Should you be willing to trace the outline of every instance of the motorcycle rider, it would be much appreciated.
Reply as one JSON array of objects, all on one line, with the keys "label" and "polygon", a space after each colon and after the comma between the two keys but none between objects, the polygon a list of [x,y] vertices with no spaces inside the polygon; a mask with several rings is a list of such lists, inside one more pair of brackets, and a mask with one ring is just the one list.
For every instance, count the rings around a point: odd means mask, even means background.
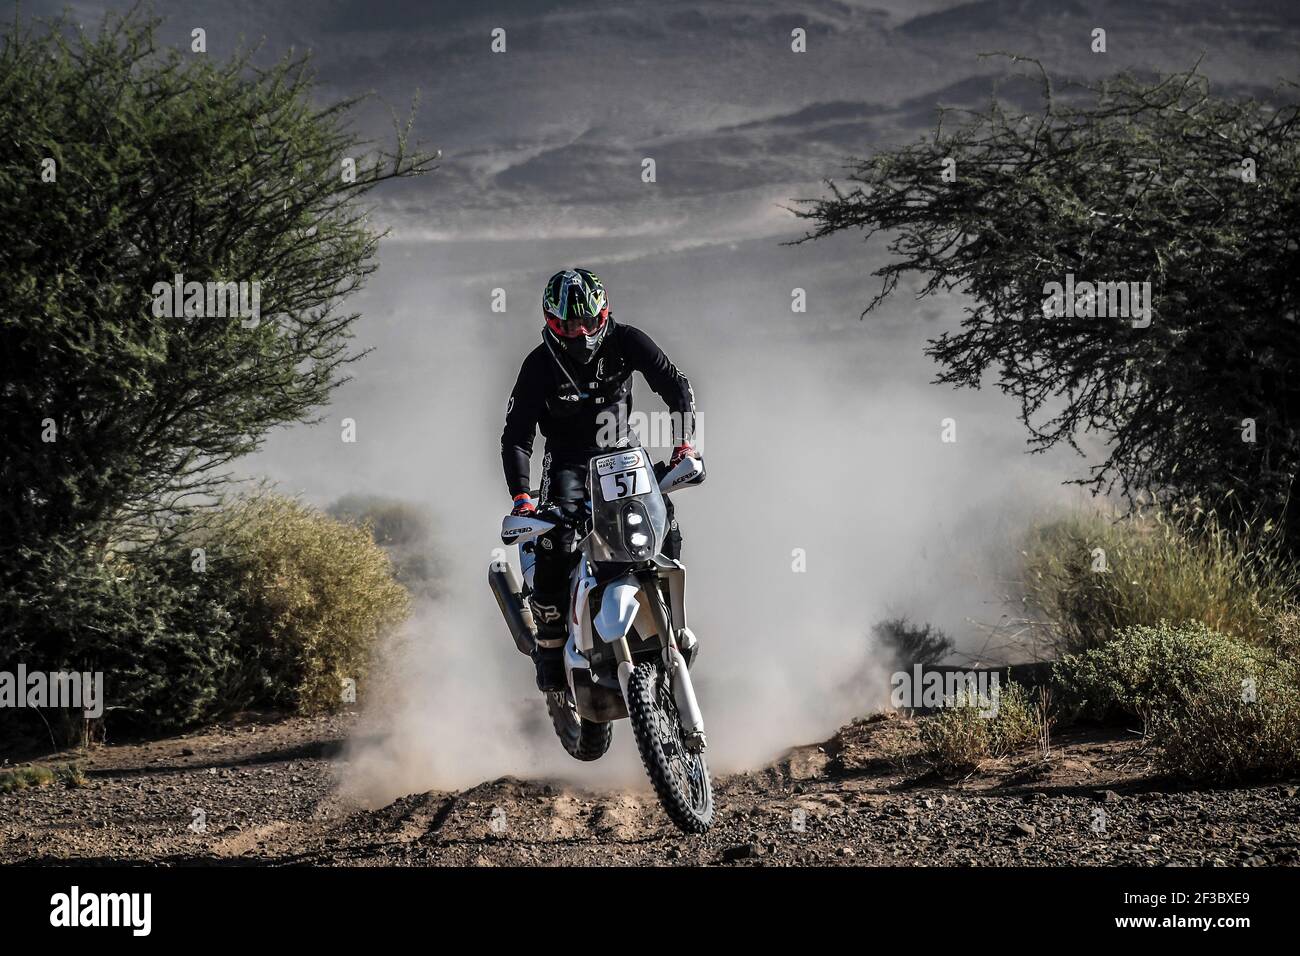
[{"label": "motorcycle rider", "polygon": [[[547,282],[542,299],[543,320],[542,343],[525,357],[509,400],[502,438],[502,461],[515,516],[533,513],[539,504],[531,497],[529,475],[535,432],[539,429],[546,440],[540,498],[570,519],[584,516],[588,465],[593,455],[629,444],[627,423],[632,403],[632,374],[639,371],[672,413],[674,450],[667,468],[677,466],[686,456],[700,457],[693,447],[695,407],[691,384],[647,334],[629,325],[616,324],[601,280],[589,270],[577,268],[558,272]],[[561,523],[537,540],[533,590],[529,600],[538,636],[533,654],[538,688],[546,692],[566,689],[563,650],[567,635],[568,579],[576,560],[574,528]],[[668,501],[668,530],[662,553],[675,560],[680,554],[681,536]]]}]

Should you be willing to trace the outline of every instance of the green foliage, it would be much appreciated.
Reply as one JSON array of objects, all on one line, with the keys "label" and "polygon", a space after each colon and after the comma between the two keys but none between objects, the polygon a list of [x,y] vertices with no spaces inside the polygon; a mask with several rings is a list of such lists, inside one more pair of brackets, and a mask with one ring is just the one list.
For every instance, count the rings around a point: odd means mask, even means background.
[{"label": "green foliage", "polygon": [[[1060,97],[1042,72],[1009,84],[1012,93],[1027,93],[1031,83],[1042,89],[1041,109],[1023,113],[998,99],[956,121],[946,114],[932,138],[878,153],[856,164],[848,182],[802,208],[814,239],[849,229],[884,236],[891,258],[876,270],[883,287],[865,311],[872,311],[911,273],[919,278],[918,296],[959,290],[970,297],[960,329],[932,339],[926,352],[942,366],[939,382],[974,388],[991,381],[1018,400],[1035,449],[1045,449],[1094,430],[1109,439],[1108,455],[1082,483],[1101,489],[1155,492],[1170,500],[1240,501],[1242,514],[1281,515],[1288,500],[1300,500],[1300,246],[1295,233],[1300,187],[1300,110],[1291,84],[1281,105],[1211,96],[1207,78],[1195,70],[1146,82],[1126,76]],[[1046,283],[1064,283],[1067,273],[1087,281],[1152,283],[1151,326],[1141,329],[1125,318],[1043,317]],[[1287,536],[1292,549],[1300,544],[1300,515],[1291,508]],[[1245,418],[1256,421],[1256,441],[1243,441]],[[955,162],[955,181],[941,177],[947,161]],[[1246,160],[1253,162],[1257,182],[1244,178]]]},{"label": "green foliage", "polygon": [[[33,553],[21,588],[0,592],[0,669],[14,671],[20,661],[30,670],[103,672],[107,723],[117,732],[157,733],[173,730],[244,708],[258,706],[312,713],[343,707],[342,679],[363,684],[376,638],[406,617],[410,598],[394,578],[388,558],[363,529],[336,521],[297,502],[269,494],[237,500],[208,521],[183,532],[175,547],[109,552],[106,558],[62,548]],[[55,727],[63,742],[76,742],[82,732],[80,713],[54,713]]]},{"label": "green foliage", "polygon": [[[228,62],[155,46],[154,22],[131,13],[88,35],[65,24],[18,24],[0,48],[0,215],[8,239],[0,248],[0,426],[7,440],[0,475],[0,561],[12,566],[14,551],[55,540],[102,545],[112,539],[158,537],[157,524],[221,485],[225,463],[256,448],[269,427],[306,419],[343,379],[355,315],[340,312],[340,303],[372,273],[378,236],[368,225],[361,198],[382,181],[426,171],[431,157],[407,154],[404,129],[391,155],[356,142],[345,124],[352,101],[317,107],[311,74],[301,58],[256,70],[244,54]],[[238,317],[154,315],[154,287],[178,274],[188,281],[259,282],[261,321],[254,326]],[[340,163],[348,156],[358,160],[355,182],[345,181]],[[45,159],[54,160],[54,182],[41,178]],[[43,441],[47,419],[57,428],[57,441]]]},{"label": "green foliage", "polygon": [[[252,703],[319,709],[338,697],[337,675],[363,676],[365,649],[381,626],[396,618],[405,594],[388,576],[383,555],[364,537],[295,506],[243,505],[205,529],[200,506],[216,504],[231,461],[256,448],[272,426],[306,420],[344,379],[356,316],[341,307],[372,271],[379,235],[369,226],[364,198],[378,183],[430,170],[431,156],[407,152],[408,122],[390,153],[355,140],[347,124],[353,101],[320,105],[312,75],[301,57],[257,69],[245,53],[229,61],[156,46],[154,19],[109,15],[96,33],[19,17],[0,47],[0,217],[8,237],[0,247],[0,425],[0,667],[103,672],[114,727],[156,732]],[[156,307],[157,286],[179,275],[192,282],[258,283],[260,316],[169,314]],[[210,575],[193,572],[188,546],[200,540],[221,554]],[[64,739],[76,739],[76,716],[56,715]],[[245,519],[263,528],[238,538],[234,524]]]},{"label": "green foliage", "polygon": [[1227,781],[1260,776],[1289,776],[1300,772],[1300,669],[1296,660],[1218,633],[1200,622],[1178,625],[1164,624],[1127,628],[1107,645],[1062,659],[1055,668],[1055,678],[1073,707],[1102,718],[1119,714],[1137,718],[1156,747],[1159,765],[1169,773],[1189,779]]},{"label": "green foliage", "polygon": [[42,765],[30,765],[9,769],[0,770],[0,794],[16,792],[33,787],[43,787],[58,782],[69,788],[79,788],[86,785],[86,779],[80,766],[73,764],[57,765],[52,768]]},{"label": "green foliage", "polygon": [[[1034,525],[1025,540],[1020,586],[1026,605],[1044,618],[1050,642],[1064,654],[1104,645],[1122,628],[1168,621],[1199,621],[1212,628],[1264,646],[1278,646],[1287,638],[1283,633],[1300,592],[1300,573],[1286,556],[1277,531],[1271,525],[1224,527],[1212,513],[1146,511],[1120,517],[1081,509]],[[1105,570],[1095,570],[1104,558]]]},{"label": "green foliage", "polygon": [[1005,756],[1025,748],[1041,738],[1043,717],[1023,687],[1011,681],[1000,688],[995,715],[986,716],[990,702],[967,698],[948,702],[938,713],[921,719],[919,734],[926,758],[935,769],[943,773],[963,772],[972,769],[985,760]]},{"label": "green foliage", "polygon": [[1292,604],[1272,609],[1269,629],[1265,636],[1264,644],[1274,649],[1279,655],[1294,660],[1300,660],[1300,610]]},{"label": "green foliage", "polygon": [[[11,586],[0,591],[0,669],[13,672],[21,662],[30,670],[96,672],[104,674],[105,720],[124,730],[166,729],[190,724],[223,707],[221,677],[236,665],[238,649],[231,634],[232,617],[225,605],[190,568],[189,556],[160,551],[96,553],[53,545],[27,554],[20,574],[11,576]],[[54,712],[55,731],[64,742],[80,742],[84,730],[80,713]]]}]

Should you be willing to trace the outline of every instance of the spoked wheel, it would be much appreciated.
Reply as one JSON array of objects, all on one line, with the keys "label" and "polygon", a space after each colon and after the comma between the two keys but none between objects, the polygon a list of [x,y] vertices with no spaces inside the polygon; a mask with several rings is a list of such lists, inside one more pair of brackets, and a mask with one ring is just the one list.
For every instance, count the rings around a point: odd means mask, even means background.
[{"label": "spoked wheel", "polygon": [[666,671],[655,663],[645,662],[636,666],[628,681],[628,708],[630,721],[645,768],[665,810],[679,828],[688,833],[705,833],[711,825],[713,816],[711,783],[706,762],[702,753],[692,753],[685,746],[680,720]]},{"label": "spoked wheel", "polygon": [[578,715],[570,691],[546,693],[547,707],[555,731],[567,753],[581,761],[593,761],[603,756],[611,744],[613,733],[613,724],[588,721]]}]

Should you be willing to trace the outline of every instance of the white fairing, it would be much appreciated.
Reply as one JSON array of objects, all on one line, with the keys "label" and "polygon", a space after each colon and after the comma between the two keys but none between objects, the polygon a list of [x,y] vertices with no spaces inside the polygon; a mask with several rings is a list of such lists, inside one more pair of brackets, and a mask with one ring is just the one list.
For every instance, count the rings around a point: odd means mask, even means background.
[{"label": "white fairing", "polygon": [[668,494],[682,487],[693,480],[698,478],[704,471],[704,463],[699,459],[688,455],[675,467],[666,473],[659,482],[660,493]]},{"label": "white fairing", "polygon": [[635,578],[630,575],[608,584],[601,599],[601,606],[594,619],[595,630],[602,640],[611,643],[618,641],[627,636],[640,608],[637,597],[640,587]]},{"label": "white fairing", "polygon": [[566,676],[572,692],[574,685],[574,672],[578,670],[590,671],[589,654],[592,648],[592,625],[589,612],[589,594],[598,582],[589,572],[586,560],[580,560],[575,566],[570,578],[570,605],[568,619],[569,634],[564,651]]},{"label": "white fairing", "polygon": [[592,646],[590,617],[588,608],[590,593],[597,585],[596,578],[589,574],[585,561],[580,561],[571,576],[570,591],[570,603],[568,625],[571,641],[584,653],[590,651]]}]

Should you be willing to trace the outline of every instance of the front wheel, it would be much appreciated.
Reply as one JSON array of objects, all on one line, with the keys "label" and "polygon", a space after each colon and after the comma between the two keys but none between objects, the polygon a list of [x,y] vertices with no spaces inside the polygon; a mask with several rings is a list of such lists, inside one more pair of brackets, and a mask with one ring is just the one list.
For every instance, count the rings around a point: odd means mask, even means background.
[{"label": "front wheel", "polygon": [[613,728],[612,723],[597,723],[580,717],[568,691],[546,693],[547,707],[555,731],[567,753],[576,759],[584,761],[594,761],[604,755],[612,742]]},{"label": "front wheel", "polygon": [[645,662],[635,667],[628,681],[628,709],[630,722],[645,769],[667,814],[680,829],[688,833],[704,833],[710,828],[713,816],[713,803],[710,777],[703,754],[689,751],[685,746],[680,720],[667,673],[657,663]]}]

